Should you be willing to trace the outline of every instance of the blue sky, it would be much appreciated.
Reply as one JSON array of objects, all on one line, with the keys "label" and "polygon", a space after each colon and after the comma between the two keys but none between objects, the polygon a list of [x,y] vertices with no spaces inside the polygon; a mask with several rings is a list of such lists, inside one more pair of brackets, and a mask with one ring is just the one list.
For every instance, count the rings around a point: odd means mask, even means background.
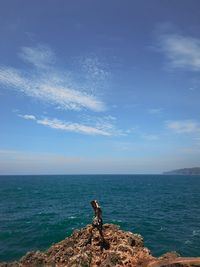
[{"label": "blue sky", "polygon": [[107,1],[39,1],[8,0],[0,2],[0,121],[1,125],[0,138],[0,174],[30,174],[135,173],[157,173],[176,168],[200,166],[200,77],[200,4],[199,0],[153,1],[136,0],[124,1],[113,0]]}]

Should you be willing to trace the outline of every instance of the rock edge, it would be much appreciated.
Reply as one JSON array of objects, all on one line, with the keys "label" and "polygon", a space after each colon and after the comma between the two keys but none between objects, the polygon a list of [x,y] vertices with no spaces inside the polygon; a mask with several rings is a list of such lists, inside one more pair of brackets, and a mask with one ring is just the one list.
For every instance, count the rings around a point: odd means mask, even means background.
[{"label": "rock edge", "polygon": [[99,237],[98,231],[95,231],[91,244],[88,242],[89,232],[91,228],[91,225],[87,225],[86,227],[79,230],[75,230],[72,235],[57,243],[52,245],[49,249],[43,252],[39,251],[33,252],[29,252],[18,261],[7,263],[0,263],[0,267],[17,267],[48,266],[85,267],[107,267],[118,266],[134,267],[138,266],[143,267],[171,267],[175,266],[177,267],[200,266],[200,258],[186,258],[180,257],[176,252],[167,253],[161,257],[157,258],[153,256],[148,248],[144,247],[143,236],[129,232],[122,231],[119,226],[111,224],[104,224],[103,230],[106,241],[106,243],[102,243]]}]

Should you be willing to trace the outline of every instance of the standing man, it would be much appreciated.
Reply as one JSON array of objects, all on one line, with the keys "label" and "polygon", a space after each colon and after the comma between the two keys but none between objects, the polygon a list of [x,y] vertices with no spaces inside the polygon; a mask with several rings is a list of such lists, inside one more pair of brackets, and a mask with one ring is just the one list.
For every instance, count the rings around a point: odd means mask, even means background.
[{"label": "standing man", "polygon": [[102,244],[106,242],[105,241],[103,234],[103,227],[102,212],[101,208],[97,201],[98,200],[94,200],[92,201],[91,202],[92,207],[94,210],[94,215],[92,223],[92,226],[90,231],[90,235],[89,239],[87,243],[90,243],[91,245],[91,242],[93,234],[93,230],[96,228],[99,232]]}]

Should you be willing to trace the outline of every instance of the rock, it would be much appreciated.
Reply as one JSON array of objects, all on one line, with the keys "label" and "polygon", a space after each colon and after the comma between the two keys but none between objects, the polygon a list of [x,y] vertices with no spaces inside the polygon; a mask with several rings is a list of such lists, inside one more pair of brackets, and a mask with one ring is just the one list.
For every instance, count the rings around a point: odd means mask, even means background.
[{"label": "rock", "polygon": [[111,224],[104,224],[103,229],[104,235],[106,242],[102,244],[98,231],[94,230],[94,235],[91,244],[88,241],[91,225],[88,225],[84,228],[79,230],[75,230],[71,236],[58,243],[52,245],[49,249],[44,252],[37,251],[35,252],[29,252],[18,261],[10,263],[0,263],[0,267],[21,267],[44,266],[50,267],[51,266],[60,267],[64,266],[69,267],[106,267],[119,266],[134,267],[138,266],[143,267],[161,267],[174,266],[178,267],[193,266],[200,266],[200,258],[182,258],[177,254],[173,252],[164,254],[162,257],[156,258],[152,256],[150,250],[144,247],[143,239],[141,235],[123,231],[118,226]]}]

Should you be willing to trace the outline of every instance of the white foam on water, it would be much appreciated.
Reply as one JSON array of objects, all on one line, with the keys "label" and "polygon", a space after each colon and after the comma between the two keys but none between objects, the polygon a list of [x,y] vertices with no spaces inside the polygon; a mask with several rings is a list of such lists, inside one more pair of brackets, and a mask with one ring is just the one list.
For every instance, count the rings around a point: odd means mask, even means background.
[{"label": "white foam on water", "polygon": [[192,244],[192,241],[191,240],[187,240],[183,243],[186,244]]},{"label": "white foam on water", "polygon": [[193,230],[192,232],[192,236],[200,236],[200,229],[198,230]]},{"label": "white foam on water", "polygon": [[74,216],[70,216],[67,218],[72,219],[76,219],[78,217]]}]

